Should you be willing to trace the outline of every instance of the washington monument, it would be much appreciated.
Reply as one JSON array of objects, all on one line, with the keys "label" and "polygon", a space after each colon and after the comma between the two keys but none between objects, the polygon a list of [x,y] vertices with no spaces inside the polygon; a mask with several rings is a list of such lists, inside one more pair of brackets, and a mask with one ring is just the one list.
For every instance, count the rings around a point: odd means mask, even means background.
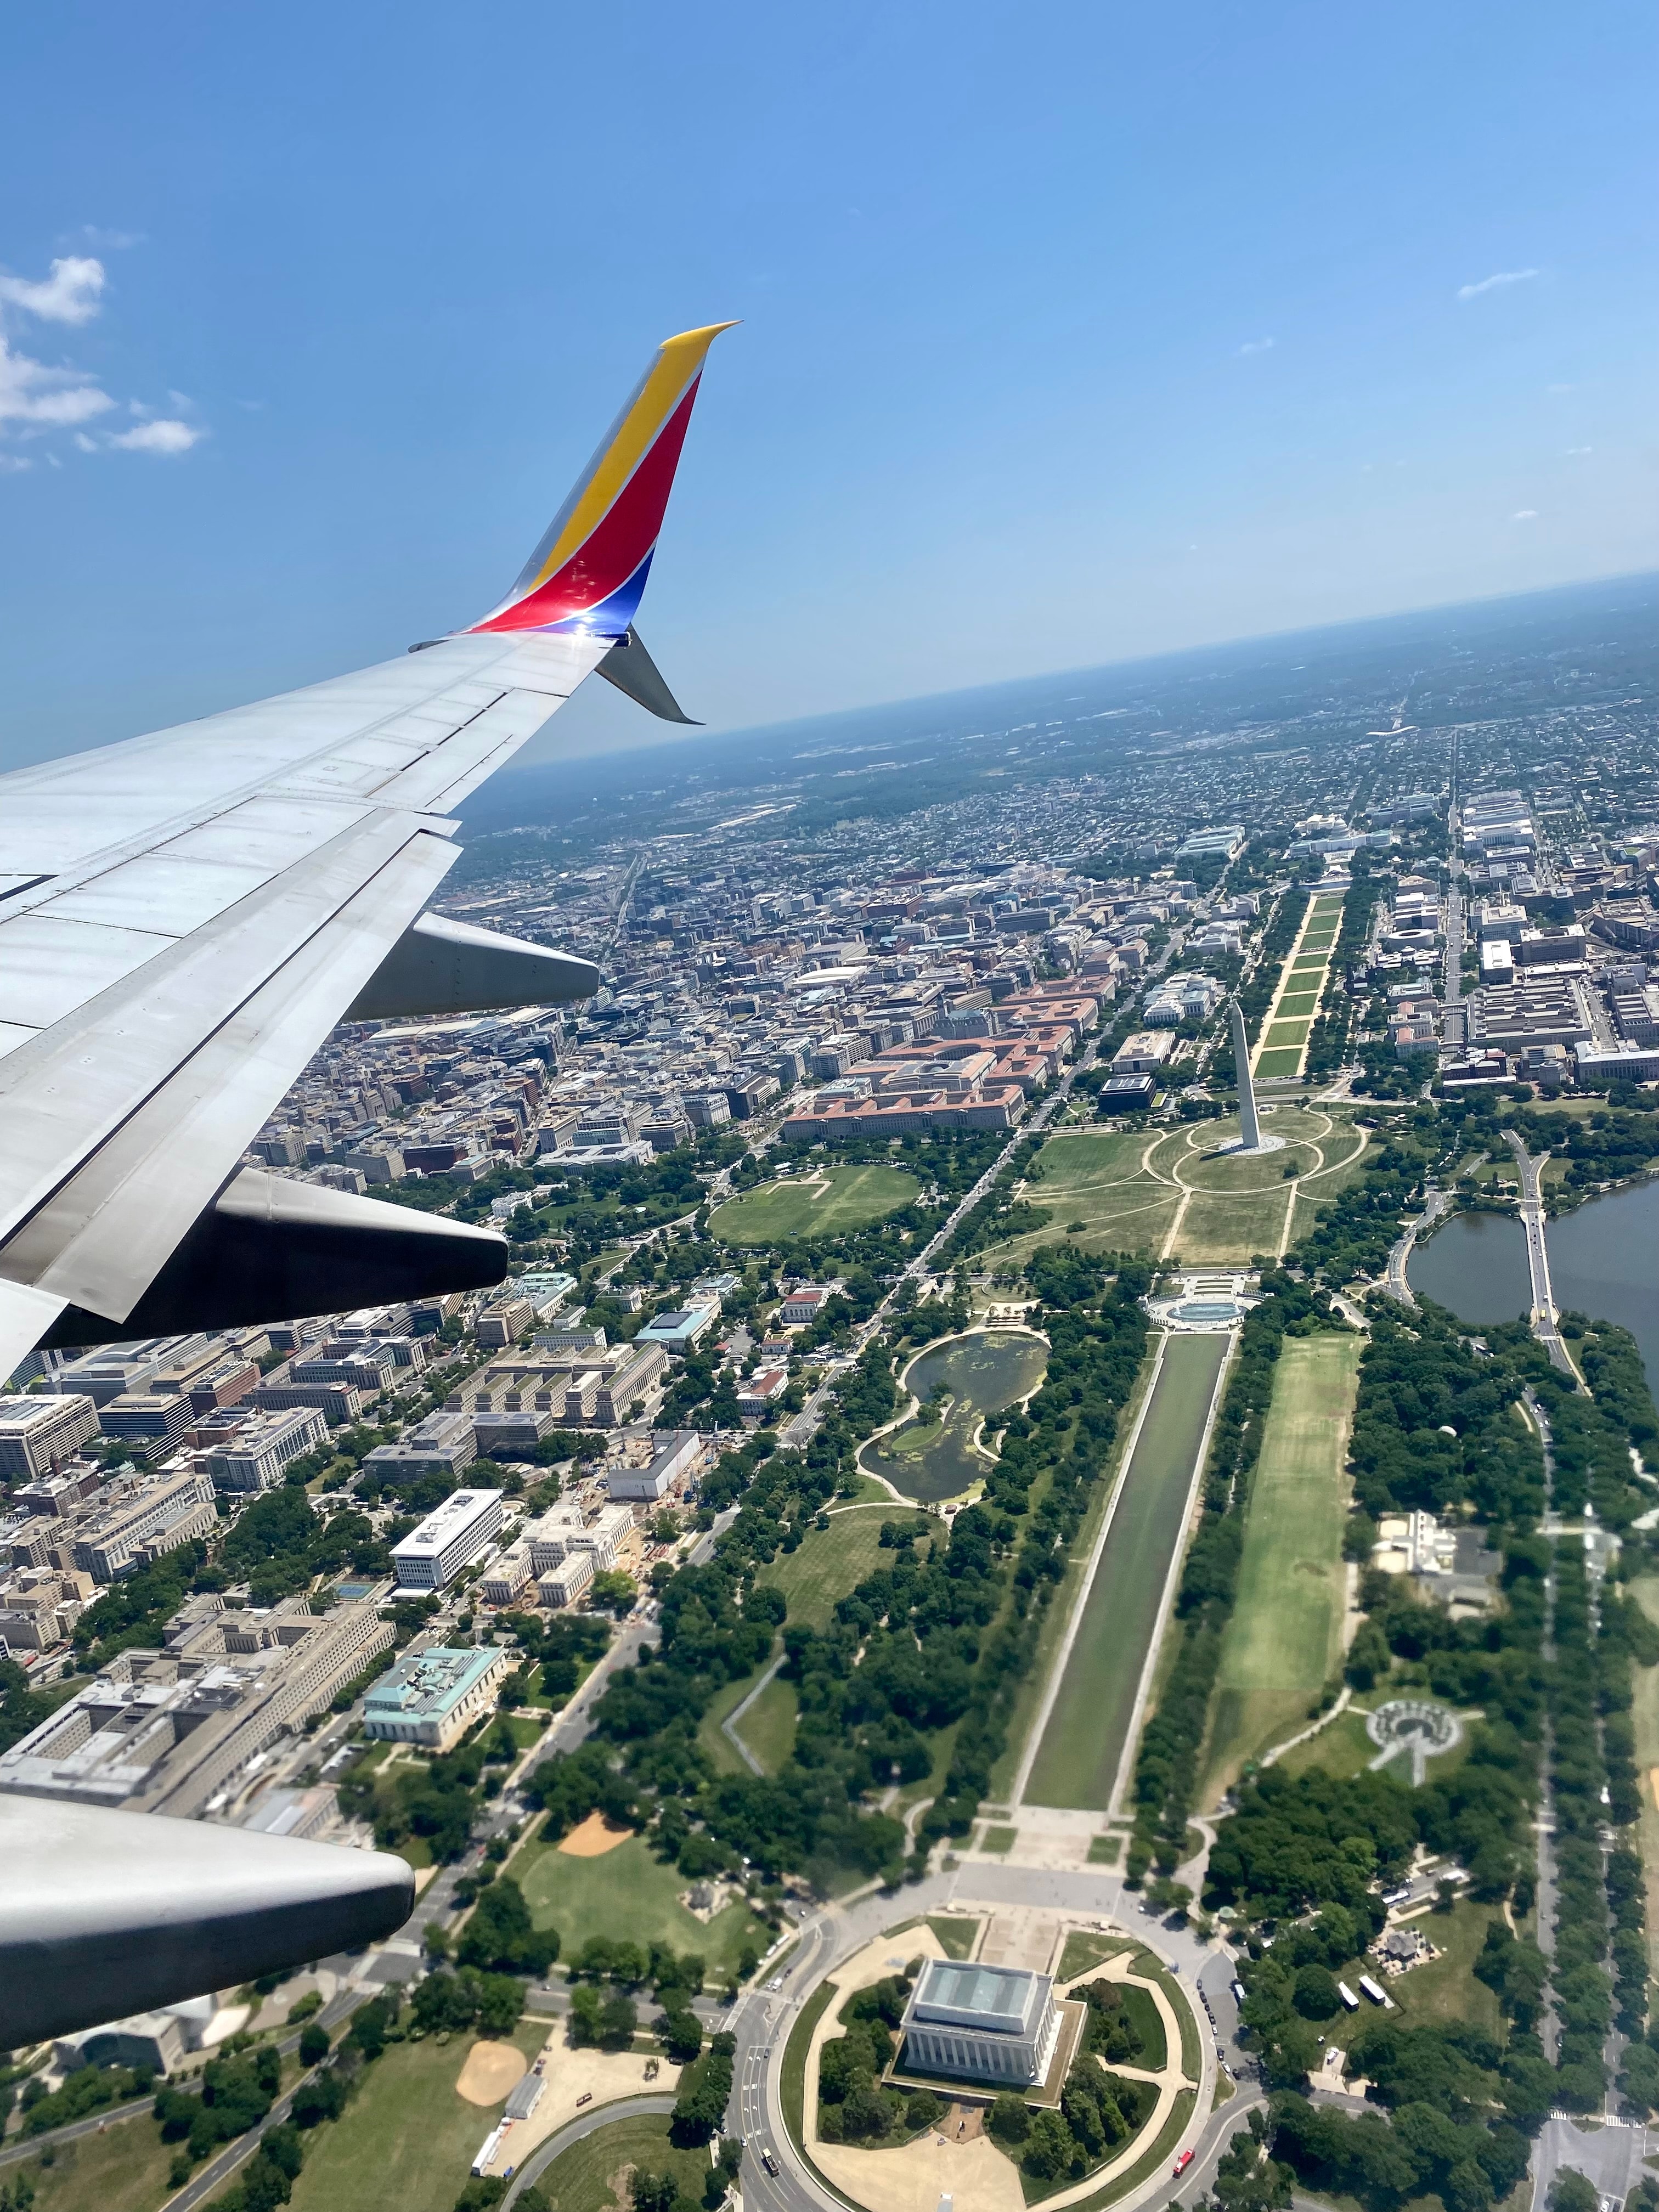
[{"label": "washington monument", "polygon": [[1230,1009],[1231,1034],[1238,1092],[1241,1135],[1237,1143],[1223,1146],[1223,1150],[1234,1155],[1255,1155],[1283,1149],[1285,1139],[1271,1135],[1263,1136],[1259,1125],[1249,1046],[1243,1012],[1237,997],[1232,999]]}]

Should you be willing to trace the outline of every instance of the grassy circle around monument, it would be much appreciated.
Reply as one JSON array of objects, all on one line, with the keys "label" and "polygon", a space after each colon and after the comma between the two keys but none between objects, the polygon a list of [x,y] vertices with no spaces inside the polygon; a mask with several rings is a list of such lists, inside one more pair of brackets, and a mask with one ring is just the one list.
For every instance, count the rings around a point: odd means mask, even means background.
[{"label": "grassy circle around monument", "polygon": [[729,1244],[748,1245],[780,1243],[816,1234],[834,1234],[867,1225],[912,1202],[921,1193],[916,1178],[894,1167],[872,1164],[836,1166],[816,1173],[800,1174],[761,1187],[719,1207],[710,1218],[711,1235]]}]

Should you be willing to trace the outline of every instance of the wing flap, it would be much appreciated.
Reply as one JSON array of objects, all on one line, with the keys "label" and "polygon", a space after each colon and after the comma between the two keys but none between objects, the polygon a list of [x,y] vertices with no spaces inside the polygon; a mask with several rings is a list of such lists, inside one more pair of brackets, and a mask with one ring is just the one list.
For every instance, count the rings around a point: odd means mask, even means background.
[{"label": "wing flap", "polygon": [[128,861],[46,902],[35,911],[43,917],[118,926],[175,938],[185,936],[269,881],[276,869],[252,861],[212,860],[162,851]]},{"label": "wing flap", "polygon": [[[420,830],[406,816],[380,813],[296,865],[208,927],[175,942],[134,973],[82,1003],[0,1062],[0,1115],[7,1139],[0,1151],[0,1272],[4,1272],[4,1239],[357,892]],[[388,915],[382,951],[425,902],[422,898],[394,921]],[[437,837],[422,839],[449,866],[455,849]]]},{"label": "wing flap", "polygon": [[0,927],[0,1020],[26,1027],[42,1028],[110,988],[170,946],[171,940],[161,934],[35,914],[24,914]]},{"label": "wing flap", "polygon": [[412,838],[216,1029],[28,1219],[0,1250],[0,1273],[117,1321],[131,1312],[189,1227],[215,1198],[247,1143],[335,1024],[343,995],[354,994],[380,966],[386,940],[416,915],[455,857],[447,841],[422,834]]}]

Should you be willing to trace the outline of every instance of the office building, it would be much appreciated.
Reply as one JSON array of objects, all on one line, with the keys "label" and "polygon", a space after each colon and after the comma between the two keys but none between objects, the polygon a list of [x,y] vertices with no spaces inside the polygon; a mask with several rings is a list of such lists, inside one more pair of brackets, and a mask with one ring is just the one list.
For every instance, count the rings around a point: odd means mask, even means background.
[{"label": "office building", "polygon": [[280,1412],[309,1406],[318,1411],[330,1427],[356,1422],[362,1410],[362,1395],[356,1386],[348,1382],[297,1382],[292,1379],[290,1366],[277,1369],[250,1394],[247,1402],[258,1412]]},{"label": "office building", "polygon": [[223,1444],[208,1453],[208,1471],[216,1489],[231,1492],[260,1492],[280,1486],[288,1465],[326,1443],[326,1429],[320,1413],[306,1407],[283,1413],[256,1413],[244,1419]]},{"label": "office building", "polygon": [[49,1475],[99,1431],[98,1411],[90,1395],[76,1394],[0,1400],[0,1478],[11,1481]]},{"label": "office building", "polygon": [[660,1313],[641,1328],[635,1340],[641,1346],[653,1345],[684,1357],[691,1351],[720,1318],[720,1309],[718,1301],[708,1301]]},{"label": "office building", "polygon": [[558,1565],[548,1567],[539,1577],[537,1586],[538,1605],[549,1610],[559,1610],[571,1606],[592,1581],[595,1571],[594,1554],[590,1551],[574,1551]]},{"label": "office building", "polygon": [[133,1450],[157,1461],[168,1455],[191,1425],[191,1415],[188,1400],[178,1393],[127,1392],[100,1407],[98,1423],[104,1435],[125,1443]]},{"label": "office building", "polygon": [[703,1438],[696,1431],[672,1431],[653,1434],[649,1438],[650,1457],[642,1464],[624,1462],[607,1465],[605,1479],[608,1498],[614,1502],[653,1502],[663,1498],[676,1481],[688,1476],[700,1466],[703,1453]]},{"label": "office building", "polygon": [[437,1646],[401,1659],[373,1685],[364,1697],[363,1733],[372,1739],[413,1743],[441,1752],[448,1749],[495,1707],[496,1689],[508,1669],[507,1652],[501,1649],[473,1650]]},{"label": "office building", "polygon": [[70,1550],[72,1565],[102,1585],[218,1527],[219,1517],[210,1480],[205,1472],[193,1468],[185,1472],[131,1480],[112,1486],[115,1494],[74,1526]]},{"label": "office building", "polygon": [[502,1524],[504,1494],[499,1488],[456,1491],[391,1551],[399,1589],[441,1589],[486,1551]]},{"label": "office building", "polygon": [[402,1486],[432,1474],[459,1474],[478,1456],[474,1420],[466,1410],[445,1408],[434,1412],[392,1443],[375,1447],[367,1455],[363,1463],[366,1474]]},{"label": "office building", "polygon": [[477,1583],[477,1591],[483,1602],[493,1607],[508,1607],[521,1601],[533,1579],[528,1545],[520,1541],[497,1553],[486,1567]]},{"label": "office building", "polygon": [[217,1598],[197,1598],[167,1634],[165,1650],[123,1651],[93,1682],[0,1758],[0,1787],[22,1794],[189,1819],[213,1808],[216,1797],[258,1752],[330,1702],[394,1637],[374,1598],[343,1604],[318,1617],[297,1597],[266,1612],[227,1610]]}]

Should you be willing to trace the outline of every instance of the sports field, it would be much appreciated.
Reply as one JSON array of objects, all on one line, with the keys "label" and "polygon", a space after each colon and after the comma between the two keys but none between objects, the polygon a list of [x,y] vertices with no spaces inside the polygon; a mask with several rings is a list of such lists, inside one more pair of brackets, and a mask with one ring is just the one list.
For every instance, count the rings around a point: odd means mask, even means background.
[{"label": "sports field", "polygon": [[1142,1673],[1173,1562],[1180,1548],[1194,1469],[1229,1337],[1217,1334],[1171,1337],[1121,1484],[1121,1493],[1051,1714],[1022,1802],[1048,1807],[1105,1810],[1109,1805],[1126,1747]]},{"label": "sports field", "polygon": [[[393,2204],[402,2212],[449,2212],[468,2179],[471,2159],[499,2114],[499,2107],[481,2107],[460,2098],[454,2086],[467,2056],[471,2038],[459,2036],[393,2045],[361,2075],[358,2096],[340,2121],[307,2135],[304,2169],[293,2185],[293,2212],[375,2212]],[[524,2021],[513,2034],[526,2068],[545,2043],[548,2023]]]},{"label": "sports field", "polygon": [[592,1936],[669,1944],[678,1952],[695,1951],[707,1958],[711,1976],[733,1968],[745,1944],[763,1953],[771,1941],[769,1931],[741,1904],[730,1905],[704,1924],[678,1902],[688,1882],[672,1864],[662,1864],[639,1837],[633,1837],[613,1850],[594,1857],[574,1856],[550,1844],[531,1844],[513,1864],[538,1928],[556,1928],[566,1954]]},{"label": "sports field", "polygon": [[1237,1603],[1224,1637],[1207,1750],[1202,1803],[1213,1804],[1248,1760],[1296,1731],[1340,1656],[1346,1573],[1340,1553],[1347,1491],[1345,1460],[1363,1341],[1357,1335],[1287,1340],[1280,1355],[1246,1524]]},{"label": "sports field", "polygon": [[1263,1106],[1264,1127],[1285,1139],[1285,1151],[1252,1159],[1232,1158],[1219,1149],[1239,1134],[1235,1117],[1157,1130],[1117,1133],[1091,1129],[1055,1133],[1043,1147],[1024,1195],[1051,1214],[1047,1226],[988,1249],[985,1265],[993,1272],[1023,1264],[1033,1249],[1065,1234],[1085,1250],[1130,1249],[1199,1266],[1248,1265],[1255,1254],[1278,1255],[1312,1219],[1315,1212],[1358,1173],[1366,1139],[1354,1127],[1351,1109]]},{"label": "sports field", "polygon": [[742,1245],[773,1244],[813,1234],[833,1234],[868,1224],[911,1202],[921,1188],[914,1177],[893,1167],[873,1164],[831,1167],[817,1175],[793,1176],[756,1189],[719,1207],[710,1218],[711,1234],[724,1242]]}]

